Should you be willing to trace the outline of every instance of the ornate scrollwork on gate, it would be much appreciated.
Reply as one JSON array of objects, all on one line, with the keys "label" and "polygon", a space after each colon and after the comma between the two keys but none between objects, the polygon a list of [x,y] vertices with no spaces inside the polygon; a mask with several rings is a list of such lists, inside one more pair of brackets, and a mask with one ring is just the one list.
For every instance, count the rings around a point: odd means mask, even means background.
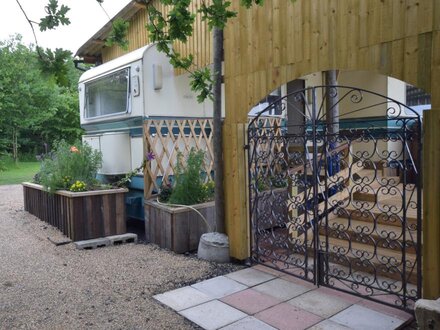
[{"label": "ornate scrollwork on gate", "polygon": [[[420,297],[421,189],[420,159],[421,155],[421,123],[419,115],[407,106],[385,96],[357,88],[342,86],[320,86],[306,89],[282,97],[250,121],[248,132],[250,212],[253,260],[287,272],[318,284],[334,287],[407,309]],[[273,107],[283,110],[281,116],[264,116]]]}]

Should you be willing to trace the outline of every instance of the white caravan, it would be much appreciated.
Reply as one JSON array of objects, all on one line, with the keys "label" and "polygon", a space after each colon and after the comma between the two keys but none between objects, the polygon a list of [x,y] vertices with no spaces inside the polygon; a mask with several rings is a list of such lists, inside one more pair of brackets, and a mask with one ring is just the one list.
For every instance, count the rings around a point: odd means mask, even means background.
[{"label": "white caravan", "polygon": [[80,77],[79,83],[80,121],[85,133],[83,140],[103,153],[103,163],[99,174],[112,176],[128,173],[140,165],[143,159],[142,125],[145,118],[195,118],[212,117],[212,102],[197,103],[196,95],[190,88],[188,74],[176,75],[166,56],[158,51],[155,45],[149,45],[87,71]]}]

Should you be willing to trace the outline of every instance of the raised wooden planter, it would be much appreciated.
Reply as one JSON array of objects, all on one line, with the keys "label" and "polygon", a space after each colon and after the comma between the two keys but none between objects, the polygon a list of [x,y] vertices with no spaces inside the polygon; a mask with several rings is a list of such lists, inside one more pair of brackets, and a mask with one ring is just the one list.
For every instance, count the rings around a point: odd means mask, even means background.
[{"label": "raised wooden planter", "polygon": [[[199,240],[202,234],[209,231],[208,227],[200,216],[194,211],[185,207],[172,207],[158,203],[154,200],[145,200],[145,229],[147,242],[156,244],[163,248],[171,250],[177,253],[182,253],[197,250]],[[214,209],[214,202],[194,205],[191,206],[199,211],[207,220],[212,230],[215,226]]]},{"label": "raised wooden planter", "polygon": [[24,203],[25,212],[26,211],[57,228],[74,241],[84,240],[126,233],[126,224],[124,194],[129,190],[126,189],[117,189],[101,190],[82,192],[71,192],[63,190],[57,191],[54,195],[44,191],[41,185],[30,183],[23,183]]}]

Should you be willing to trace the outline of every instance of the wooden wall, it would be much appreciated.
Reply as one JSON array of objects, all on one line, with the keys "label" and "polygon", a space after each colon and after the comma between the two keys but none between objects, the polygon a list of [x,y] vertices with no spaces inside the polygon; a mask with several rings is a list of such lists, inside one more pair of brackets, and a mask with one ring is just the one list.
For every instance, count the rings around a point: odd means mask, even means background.
[{"label": "wooden wall", "polygon": [[[245,151],[247,114],[251,107],[278,86],[307,74],[331,69],[364,70],[391,76],[426,90],[432,94],[432,109],[440,112],[440,0],[297,0],[293,2],[288,0],[266,0],[263,7],[255,6],[250,10],[240,7],[237,0],[233,2],[234,9],[240,14],[225,29],[225,85],[226,115],[224,129],[225,185],[227,230],[230,237],[231,255],[239,260],[249,257],[249,219],[247,206],[246,159]],[[426,125],[424,143],[431,149],[425,152],[424,165],[424,235],[432,228],[431,238],[424,237],[424,297],[435,297],[440,295],[440,257],[439,244],[440,230],[438,224],[440,220],[440,178],[437,173],[440,166],[440,135],[433,125]]]},{"label": "wooden wall", "polygon": [[364,70],[376,72],[395,77],[429,91],[439,73],[440,54],[439,50],[440,2],[435,0],[297,0],[293,2],[289,0],[267,0],[263,7],[254,6],[252,10],[245,9],[234,2],[234,9],[239,12],[238,18],[233,20],[225,31],[225,75],[227,96],[237,92],[246,97],[227,97],[229,121],[246,122],[247,111],[266,94],[286,82],[309,73],[331,69]]},{"label": "wooden wall", "polygon": [[[191,53],[195,56],[195,62],[196,66],[201,67],[208,65],[212,62],[212,38],[206,23],[201,21],[200,15],[198,15],[194,27],[193,35],[186,44],[179,42],[174,45],[175,49],[180,53],[185,56]],[[150,40],[145,25],[148,20],[148,16],[145,9],[142,9],[131,18],[128,35],[129,45],[127,52],[116,46],[103,48],[102,55],[103,62],[107,62],[124,54],[142,47],[150,43]],[[167,7],[154,0],[156,8],[166,15],[167,11]],[[203,0],[195,0],[192,4],[191,12],[196,12]]]}]

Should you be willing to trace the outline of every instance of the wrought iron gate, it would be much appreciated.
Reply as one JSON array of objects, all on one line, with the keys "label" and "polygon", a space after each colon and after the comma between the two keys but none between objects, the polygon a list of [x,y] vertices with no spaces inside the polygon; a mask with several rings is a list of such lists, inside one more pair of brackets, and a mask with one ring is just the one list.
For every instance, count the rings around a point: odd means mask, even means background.
[{"label": "wrought iron gate", "polygon": [[[421,119],[417,112],[397,101],[370,91],[344,86],[319,86],[298,91],[277,100],[251,120],[248,129],[248,157],[250,212],[252,236],[252,257],[254,261],[321,285],[349,292],[408,310],[421,295],[421,174],[420,170],[421,150]],[[264,116],[275,108],[281,117]],[[328,116],[337,106],[339,114]]]}]

